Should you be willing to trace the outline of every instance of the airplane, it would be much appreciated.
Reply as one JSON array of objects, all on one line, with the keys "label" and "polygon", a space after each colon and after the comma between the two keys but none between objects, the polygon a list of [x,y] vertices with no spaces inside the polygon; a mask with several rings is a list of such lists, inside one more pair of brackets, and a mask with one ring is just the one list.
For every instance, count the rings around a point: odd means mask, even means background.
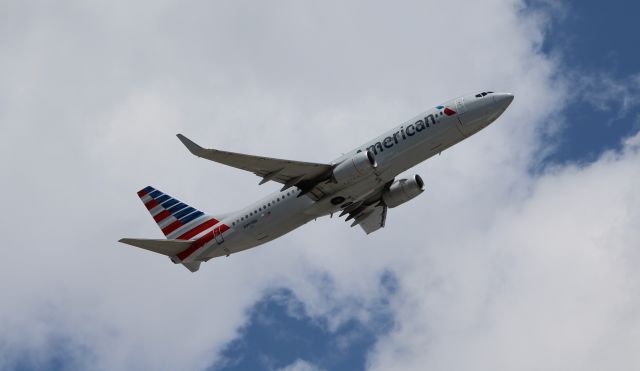
[{"label": "airplane", "polygon": [[120,242],[168,256],[173,263],[180,263],[192,272],[196,272],[202,263],[216,257],[227,256],[271,241],[313,220],[339,212],[353,226],[360,226],[367,235],[385,226],[388,209],[397,207],[421,194],[426,186],[420,175],[397,177],[403,172],[476,133],[496,120],[513,101],[514,95],[507,93],[482,92],[462,96],[445,102],[426,111],[328,163],[317,163],[271,158],[203,148],[180,133],[176,135],[193,155],[253,173],[261,177],[260,185],[270,181],[283,184],[281,189],[235,212],[214,216],[190,206],[150,186],[139,191],[138,195],[167,239],[144,239],[122,238]]}]

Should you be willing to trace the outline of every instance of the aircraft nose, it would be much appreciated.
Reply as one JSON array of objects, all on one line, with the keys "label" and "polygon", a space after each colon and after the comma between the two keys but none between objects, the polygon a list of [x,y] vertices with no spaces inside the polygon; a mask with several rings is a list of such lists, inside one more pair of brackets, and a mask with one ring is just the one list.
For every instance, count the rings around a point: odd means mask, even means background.
[{"label": "aircraft nose", "polygon": [[494,103],[496,103],[501,109],[505,109],[510,105],[514,98],[514,95],[509,93],[495,93],[493,96]]}]

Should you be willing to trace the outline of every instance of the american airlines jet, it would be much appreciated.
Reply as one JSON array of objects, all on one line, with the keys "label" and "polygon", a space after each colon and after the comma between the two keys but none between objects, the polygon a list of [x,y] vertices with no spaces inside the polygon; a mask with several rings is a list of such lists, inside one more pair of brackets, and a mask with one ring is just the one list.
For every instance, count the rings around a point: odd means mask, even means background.
[{"label": "american airlines jet", "polygon": [[424,191],[424,182],[419,175],[397,177],[403,172],[476,133],[496,120],[512,102],[513,95],[505,93],[484,92],[457,98],[438,105],[405,122],[329,163],[314,163],[263,157],[203,148],[181,134],[176,135],[192,154],[205,159],[254,173],[262,178],[260,184],[271,181],[283,184],[282,189],[235,212],[215,216],[205,213],[178,200],[150,186],[139,191],[138,195],[167,239],[141,239],[123,238],[121,242],[168,256],[175,263],[180,263],[193,272],[198,270],[201,263],[215,257],[227,256],[271,241],[317,218],[338,213],[354,226],[359,226],[368,234],[385,226],[388,209],[396,207],[416,197]]}]

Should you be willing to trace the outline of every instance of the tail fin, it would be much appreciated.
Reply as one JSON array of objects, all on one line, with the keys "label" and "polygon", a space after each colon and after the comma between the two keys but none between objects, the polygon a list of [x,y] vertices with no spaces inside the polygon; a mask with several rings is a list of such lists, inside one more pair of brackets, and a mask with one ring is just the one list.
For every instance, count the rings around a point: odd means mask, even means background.
[{"label": "tail fin", "polygon": [[216,225],[219,221],[214,217],[192,207],[150,186],[138,191],[138,195],[166,237],[167,239],[182,240],[189,240],[194,238]]}]

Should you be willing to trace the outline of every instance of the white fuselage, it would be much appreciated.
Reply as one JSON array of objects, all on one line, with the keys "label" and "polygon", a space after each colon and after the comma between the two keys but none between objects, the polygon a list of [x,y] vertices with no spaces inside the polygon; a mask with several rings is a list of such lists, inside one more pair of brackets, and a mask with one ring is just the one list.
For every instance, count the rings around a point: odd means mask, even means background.
[{"label": "white fuselage", "polygon": [[381,185],[389,182],[403,172],[474,134],[491,123],[502,114],[513,99],[513,95],[490,93],[465,96],[448,101],[419,115],[336,159],[333,163],[338,163],[354,156],[357,152],[371,150],[378,165],[374,173],[352,184],[347,185],[323,199],[316,201],[305,195],[297,198],[300,191],[294,187],[284,191],[274,193],[236,212],[227,215],[220,221],[230,228],[201,249],[191,259],[203,260],[244,250],[275,239],[295,229],[312,220],[340,210],[340,205],[334,205],[331,201],[332,197],[341,196],[347,201],[354,202],[364,198]]}]

